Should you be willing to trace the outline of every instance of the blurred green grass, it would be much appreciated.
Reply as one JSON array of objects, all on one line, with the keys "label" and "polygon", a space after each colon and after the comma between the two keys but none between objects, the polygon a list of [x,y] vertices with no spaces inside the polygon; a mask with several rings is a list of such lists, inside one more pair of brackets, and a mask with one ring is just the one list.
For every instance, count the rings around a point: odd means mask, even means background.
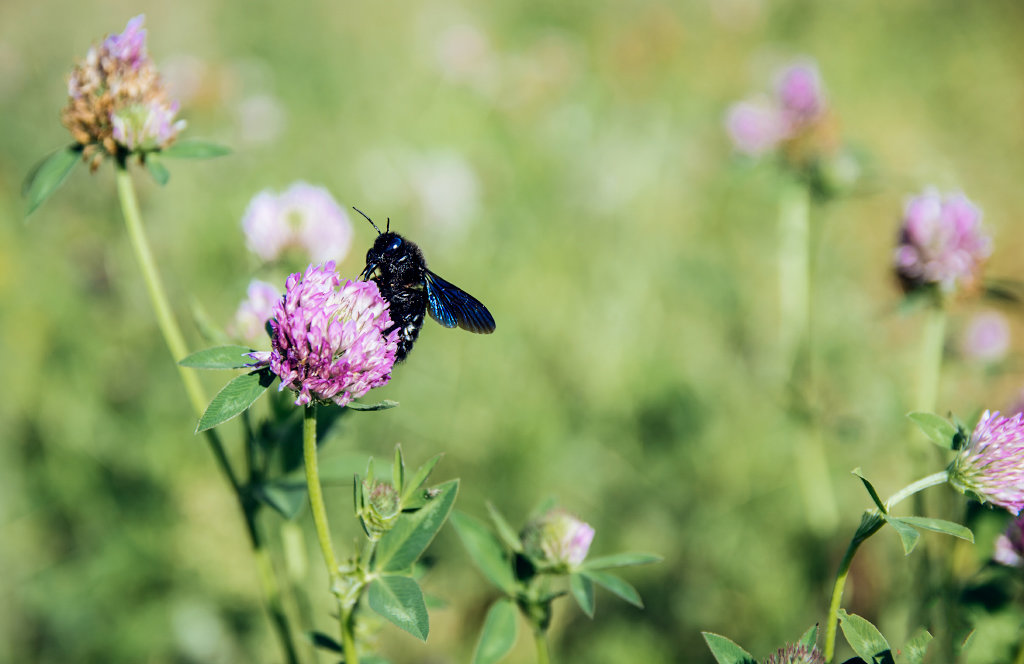
[{"label": "blurred green grass", "polygon": [[[709,662],[699,630],[724,632],[761,657],[821,619],[835,565],[868,499],[847,470],[860,465],[884,494],[909,482],[914,445],[902,416],[909,408],[920,317],[901,314],[887,267],[903,198],[930,183],[963,190],[983,208],[997,242],[989,274],[1020,279],[1024,80],[1019,77],[1024,10],[1014,2],[699,2],[288,3],[39,3],[6,0],[0,10],[0,336],[8,385],[0,402],[0,661],[278,661],[242,528],[203,443],[192,436],[192,416],[155,325],[123,233],[109,166],[91,178],[81,170],[25,224],[20,179],[38,158],[69,141],[58,118],[72,61],[136,13],[146,12],[150,53],[193,78],[187,134],[231,144],[234,155],[211,163],[173,163],[171,184],[160,189],[138,173],[145,222],[181,320],[194,299],[220,324],[229,320],[257,266],[244,249],[239,220],[251,195],[305,178],[418,241],[434,269],[486,302],[499,324],[491,338],[449,332],[428,323],[413,355],[379,396],[402,402],[398,410],[348,417],[327,450],[387,457],[396,441],[417,461],[444,450],[436,478],[462,477],[458,509],[482,516],[487,498],[514,516],[551,494],[598,529],[593,551],[646,550],[663,553],[664,563],[628,572],[648,605],[643,613],[601,594],[593,623],[565,600],[557,606],[554,644],[557,661]],[[870,193],[815,210],[819,233],[814,318],[830,475],[841,509],[838,527],[822,530],[809,521],[794,473],[799,424],[787,413],[776,353],[775,174],[734,160],[720,124],[729,102],[767,87],[774,66],[800,53],[817,58],[847,139],[872,152],[880,174]],[[396,661],[467,661],[490,593],[449,531],[436,541],[427,587],[449,605],[434,612],[426,646],[385,626],[378,643]],[[847,603],[903,642],[908,569],[894,537],[882,534],[858,558]],[[940,392],[940,412],[1009,407],[1021,386],[1020,343],[1006,371],[993,374],[951,359]],[[340,270],[356,275],[373,231],[357,224],[355,245]],[[309,582],[320,626],[329,618],[321,581]],[[340,486],[327,497],[335,513],[349,514],[349,492]],[[439,183],[427,177],[453,163],[459,175]],[[954,312],[953,331],[977,305],[962,304]],[[526,638],[510,661],[533,661]],[[203,375],[211,395],[223,376]],[[188,324],[192,347],[205,344]]]}]

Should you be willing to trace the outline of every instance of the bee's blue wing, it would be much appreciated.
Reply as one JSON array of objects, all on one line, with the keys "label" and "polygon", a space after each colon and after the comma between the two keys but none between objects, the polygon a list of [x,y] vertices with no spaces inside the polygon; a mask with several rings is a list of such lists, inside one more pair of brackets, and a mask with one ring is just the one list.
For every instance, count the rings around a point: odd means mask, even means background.
[{"label": "bee's blue wing", "polygon": [[466,330],[477,333],[492,333],[496,326],[493,317],[484,305],[463,290],[427,270],[426,277],[428,312],[441,325],[448,328],[460,327]]}]

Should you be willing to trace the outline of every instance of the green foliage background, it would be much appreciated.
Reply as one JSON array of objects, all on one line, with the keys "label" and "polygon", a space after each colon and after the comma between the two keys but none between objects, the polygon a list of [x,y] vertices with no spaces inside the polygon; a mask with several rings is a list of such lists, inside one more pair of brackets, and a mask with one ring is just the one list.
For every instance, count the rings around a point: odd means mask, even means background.
[{"label": "green foliage background", "polygon": [[[82,3],[3,0],[0,13],[0,336],[5,378],[0,420],[0,662],[279,662],[239,517],[201,439],[155,323],[125,237],[109,164],[90,178],[83,168],[25,224],[18,186],[34,161],[70,140],[59,123],[67,72],[91,45],[145,11],[151,52],[159,65],[174,63],[199,78],[183,113],[191,135],[232,145],[233,156],[209,162],[175,162],[165,189],[137,172],[145,222],[181,320],[198,304],[217,326],[228,322],[258,266],[244,247],[239,220],[254,193],[307,179],[419,242],[434,269],[486,302],[499,324],[493,337],[453,333],[428,322],[411,358],[377,396],[400,401],[401,408],[346,417],[324,454],[388,457],[398,441],[414,464],[446,451],[433,479],[462,478],[457,509],[482,517],[489,498],[511,517],[551,495],[596,527],[593,552],[655,551],[666,561],[626,572],[648,604],[641,612],[600,592],[593,622],[565,599],[557,607],[552,641],[557,662],[709,662],[699,630],[725,633],[761,658],[824,617],[831,576],[868,497],[848,471],[858,465],[885,494],[917,478],[911,461],[928,444],[907,425],[922,317],[903,313],[888,267],[903,200],[926,185],[962,189],[983,208],[997,244],[988,274],[1021,280],[1024,161],[1024,6],[1011,1],[861,2],[454,1]],[[769,87],[775,67],[802,53],[817,58],[846,139],[873,155],[875,175],[862,195],[816,209],[815,350],[835,519],[821,496],[803,496],[795,473],[803,426],[788,409],[778,345],[775,200],[779,182],[770,165],[750,166],[733,157],[721,123],[728,103]],[[432,609],[428,644],[383,625],[377,644],[395,662],[468,660],[492,592],[447,528],[428,552],[434,564],[423,583],[446,606]],[[894,537],[886,533],[867,544],[854,568],[846,607],[875,621],[895,644],[910,634],[910,569]],[[984,369],[956,357],[956,338],[969,314],[987,305],[967,302],[955,306],[938,409],[968,418],[982,408],[1006,409],[1021,387],[1019,310],[1010,310],[1015,352],[1003,367]],[[1001,661],[1022,621],[1018,615],[988,620],[974,661]],[[300,533],[311,563],[306,581],[319,627],[331,624],[315,541],[308,527]],[[968,579],[988,556],[1002,516],[987,512],[976,547],[958,548],[958,573]],[[350,488],[339,484],[327,492],[340,544],[351,541]],[[453,162],[468,168],[476,185],[450,191],[423,176]],[[356,223],[354,245],[340,270],[355,276],[374,233]],[[260,138],[268,114],[284,120],[279,134]],[[533,661],[525,635],[509,661]],[[203,374],[211,395],[228,375]],[[189,322],[191,347],[209,345]],[[482,52],[459,38],[483,36]],[[441,198],[433,214],[423,191]]]}]

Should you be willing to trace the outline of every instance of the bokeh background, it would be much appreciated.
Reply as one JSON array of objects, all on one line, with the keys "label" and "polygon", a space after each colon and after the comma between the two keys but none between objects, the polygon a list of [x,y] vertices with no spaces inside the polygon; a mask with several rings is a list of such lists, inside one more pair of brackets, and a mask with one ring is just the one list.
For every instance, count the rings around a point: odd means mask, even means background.
[{"label": "bokeh background", "polygon": [[[194,349],[206,345],[191,315],[199,307],[216,326],[228,323],[259,265],[245,249],[239,221],[252,195],[306,179],[419,242],[434,270],[486,302],[499,324],[493,337],[450,332],[428,322],[414,352],[379,396],[401,402],[396,410],[345,417],[323,455],[388,456],[399,441],[413,463],[446,452],[434,479],[462,478],[457,509],[482,517],[489,499],[515,520],[548,495],[596,526],[593,554],[633,550],[662,553],[664,563],[625,571],[648,605],[643,612],[601,593],[593,622],[566,599],[556,604],[553,656],[563,662],[710,662],[699,631],[726,633],[761,658],[824,617],[831,577],[868,498],[849,470],[859,465],[885,495],[917,478],[910,460],[927,444],[907,427],[923,317],[904,312],[888,266],[903,202],[928,184],[962,190],[982,207],[996,243],[988,274],[1023,280],[1024,6],[1010,0],[874,2],[659,1],[329,2],[84,2],[3,0],[0,13],[0,338],[5,377],[0,409],[0,662],[278,662],[281,658],[259,598],[256,571],[235,506],[204,445],[157,328],[123,230],[109,163],[91,178],[82,168],[26,223],[18,188],[33,162],[70,140],[59,122],[68,71],[90,45],[145,12],[150,50],[183,107],[189,135],[229,144],[232,156],[209,162],[175,162],[166,188],[137,172],[144,218],[173,300]],[[796,473],[806,427],[789,406],[779,346],[776,208],[780,180],[771,163],[752,164],[734,156],[721,123],[730,102],[770,87],[775,68],[799,55],[816,58],[846,140],[872,157],[869,176],[856,195],[812,210],[816,236],[813,318],[828,496],[805,496]],[[1024,384],[1020,309],[964,300],[953,307],[938,409],[968,418],[982,408],[1008,409]],[[491,592],[448,528],[435,541],[425,586],[446,605],[432,610],[427,644],[382,625],[378,645],[393,662],[468,662]],[[895,536],[885,532],[865,546],[854,569],[846,606],[873,620],[899,645],[911,628],[910,571]],[[1012,350],[997,365],[964,358],[956,341],[972,315],[995,307],[1010,320]],[[317,627],[331,631],[328,599],[309,521],[303,518],[309,592]],[[1003,517],[984,512],[977,545],[956,550],[967,576],[984,564]],[[1012,619],[987,633],[971,661],[1005,661],[1020,623]],[[349,487],[328,491],[339,545],[353,540]],[[355,242],[340,271],[355,276],[375,233],[355,218]],[[523,624],[512,662],[532,662],[532,647]],[[203,374],[211,395],[228,375]]]}]

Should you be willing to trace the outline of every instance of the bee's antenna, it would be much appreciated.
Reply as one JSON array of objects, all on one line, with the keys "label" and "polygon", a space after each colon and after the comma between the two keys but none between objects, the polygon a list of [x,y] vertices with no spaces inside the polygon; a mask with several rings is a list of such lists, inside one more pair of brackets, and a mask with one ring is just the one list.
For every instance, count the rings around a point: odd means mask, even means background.
[{"label": "bee's antenna", "polygon": [[376,225],[367,215],[357,208],[353,206],[353,209],[365,218],[377,231],[379,235],[382,234],[378,227]]},{"label": "bee's antenna", "polygon": [[389,232],[390,226],[390,219],[389,217],[387,218],[386,231]]}]

